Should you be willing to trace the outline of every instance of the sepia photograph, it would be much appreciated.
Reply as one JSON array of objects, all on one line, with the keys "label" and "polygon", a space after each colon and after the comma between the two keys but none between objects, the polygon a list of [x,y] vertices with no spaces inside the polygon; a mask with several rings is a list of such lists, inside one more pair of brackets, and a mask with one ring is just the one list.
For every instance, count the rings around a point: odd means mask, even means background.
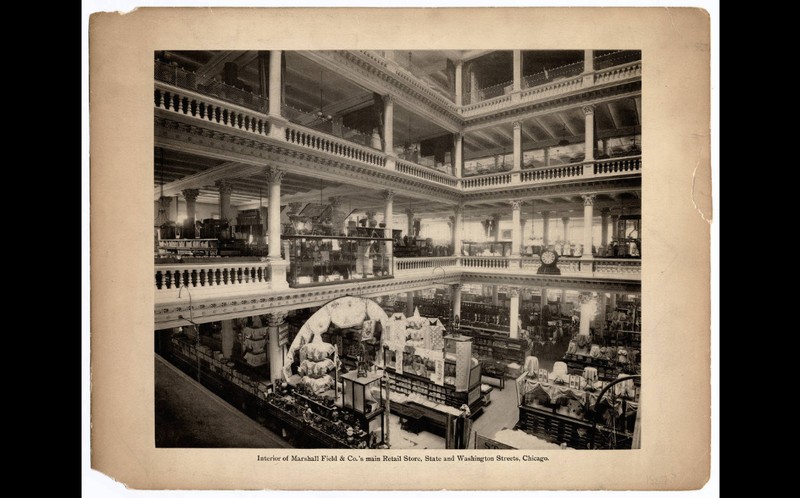
[{"label": "sepia photograph", "polygon": [[[228,50],[158,51],[154,53],[154,130],[155,438],[157,447],[278,447],[380,449],[637,449],[642,443],[640,404],[643,322],[641,301],[642,51],[593,48],[581,50],[444,50],[232,51]],[[218,407],[220,398],[248,419]]]},{"label": "sepia photograph", "polygon": [[96,12],[88,20],[91,212],[90,315],[87,372],[91,470],[128,490],[698,490],[707,485],[712,465],[711,228],[712,224],[709,13],[697,8],[144,8],[123,12]]}]

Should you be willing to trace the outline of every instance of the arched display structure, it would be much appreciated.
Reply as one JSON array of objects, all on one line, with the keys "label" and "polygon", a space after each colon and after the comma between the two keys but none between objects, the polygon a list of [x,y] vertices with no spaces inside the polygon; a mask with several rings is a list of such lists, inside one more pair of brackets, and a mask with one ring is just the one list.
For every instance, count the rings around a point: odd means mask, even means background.
[{"label": "arched display structure", "polygon": [[362,325],[365,321],[372,320],[381,323],[381,328],[385,329],[389,318],[380,305],[371,299],[353,296],[345,296],[328,302],[312,315],[300,329],[287,351],[284,363],[283,374],[284,380],[291,384],[295,384],[299,379],[291,371],[296,357],[295,353],[308,344],[330,344],[323,340],[322,335],[328,331],[331,325],[344,329]]}]

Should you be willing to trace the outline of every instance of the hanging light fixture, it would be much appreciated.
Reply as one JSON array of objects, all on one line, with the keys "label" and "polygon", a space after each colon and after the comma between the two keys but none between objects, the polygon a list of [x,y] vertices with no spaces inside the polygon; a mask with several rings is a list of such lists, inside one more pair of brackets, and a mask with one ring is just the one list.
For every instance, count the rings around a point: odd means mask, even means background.
[{"label": "hanging light fixture", "polygon": [[559,140],[558,145],[558,146],[562,147],[567,146],[570,144],[568,140],[566,138],[568,131],[565,123],[562,129],[562,133],[563,137]]},{"label": "hanging light fixture", "polygon": [[332,121],[333,117],[329,114],[325,114],[323,111],[323,97],[322,80],[322,76],[323,72],[321,69],[320,73],[319,90],[319,107],[316,113],[317,119],[318,119],[324,122]]}]

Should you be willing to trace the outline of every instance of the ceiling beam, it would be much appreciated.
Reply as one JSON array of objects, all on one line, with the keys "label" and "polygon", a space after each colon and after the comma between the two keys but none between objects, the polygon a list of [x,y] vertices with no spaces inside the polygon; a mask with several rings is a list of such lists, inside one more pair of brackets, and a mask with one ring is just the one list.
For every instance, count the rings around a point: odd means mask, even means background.
[{"label": "ceiling beam", "polygon": [[555,139],[556,137],[552,130],[547,126],[543,123],[539,117],[534,117],[533,120],[551,139]]},{"label": "ceiling beam", "polygon": [[[572,127],[565,118],[562,112],[557,112],[559,113],[555,113],[568,131],[574,136],[578,136],[578,132],[577,134]],[[583,135],[583,133],[580,134]]]},{"label": "ceiling beam", "polygon": [[232,62],[237,58],[242,55],[242,51],[221,51],[214,54],[208,62],[198,68],[196,72],[197,78],[197,83],[203,85],[207,84],[211,79],[220,73],[227,62]]},{"label": "ceiling beam", "polygon": [[538,142],[538,140],[534,137],[529,128],[523,125],[520,126],[520,127],[523,134],[529,139],[534,142]]},{"label": "ceiling beam", "polygon": [[[183,189],[192,188],[202,188],[213,184],[218,180],[250,176],[256,172],[263,169],[263,166],[248,165],[233,161],[231,161],[179,179],[168,183],[163,186],[163,191],[165,196],[169,196],[179,194]],[[161,194],[161,187],[154,188],[154,197],[157,201]]]},{"label": "ceiling beam", "polygon": [[605,106],[606,108],[614,128],[615,129],[619,128],[618,122],[619,124],[618,114],[616,111],[616,107],[612,108],[612,102],[607,102]]}]

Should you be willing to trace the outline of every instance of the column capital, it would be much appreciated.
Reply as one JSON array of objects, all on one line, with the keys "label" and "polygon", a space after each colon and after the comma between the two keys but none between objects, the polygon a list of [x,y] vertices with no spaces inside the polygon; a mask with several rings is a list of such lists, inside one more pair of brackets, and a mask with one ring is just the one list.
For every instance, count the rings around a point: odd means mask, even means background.
[{"label": "column capital", "polygon": [[285,171],[279,167],[275,166],[268,166],[266,169],[266,175],[268,180],[270,184],[280,183],[282,179],[285,174]]},{"label": "column capital", "polygon": [[606,216],[607,217],[610,213],[610,208],[606,207],[602,207],[600,211],[602,216]]},{"label": "column capital", "polygon": [[462,60],[456,60],[455,62],[455,66],[461,68],[463,68],[464,64],[464,61]]},{"label": "column capital", "polygon": [[217,180],[214,185],[219,188],[220,193],[225,194],[230,194],[233,190],[233,184],[230,180],[225,179],[221,180]]},{"label": "column capital", "polygon": [[450,286],[454,291],[459,290],[462,288],[462,284],[460,283],[453,283],[455,284],[450,284]]},{"label": "column capital", "polygon": [[523,201],[519,199],[515,199],[517,200],[513,200],[509,201],[510,205],[511,203],[512,211],[518,211],[522,208],[521,207]]},{"label": "column capital", "polygon": [[552,214],[552,211],[546,210],[541,212],[543,219],[549,219],[551,214]]},{"label": "column capital", "polygon": [[382,196],[384,200],[388,201],[392,201],[395,195],[395,191],[386,189],[382,192]]},{"label": "column capital", "polygon": [[570,217],[568,216],[563,216],[561,219],[563,223],[568,223],[570,221]]},{"label": "column capital", "polygon": [[611,214],[612,223],[613,221],[615,224],[618,220],[620,216],[619,214]]},{"label": "column capital", "polygon": [[455,223],[455,216],[448,216],[448,224],[452,227]]},{"label": "column capital", "polygon": [[521,290],[517,287],[509,287],[508,289],[508,293],[509,297],[519,297],[520,291]]},{"label": "column capital", "polygon": [[595,106],[594,104],[588,104],[581,107],[585,115],[587,115],[594,114]]},{"label": "column capital", "polygon": [[584,206],[593,206],[594,204],[594,200],[597,194],[595,193],[591,193],[589,194],[584,194],[580,197],[582,197],[584,201]]},{"label": "column capital", "polygon": [[394,103],[395,101],[394,97],[390,94],[386,94],[382,96],[384,105],[389,105]]},{"label": "column capital", "polygon": [[405,214],[411,217],[413,217],[416,212],[416,210],[415,209],[411,207],[407,207],[404,211]]},{"label": "column capital", "polygon": [[463,213],[464,209],[464,205],[460,203],[458,204],[456,204],[453,209],[456,216],[459,214]]},{"label": "column capital", "polygon": [[520,130],[522,125],[521,121],[517,120],[512,123],[514,130]]},{"label": "column capital", "polygon": [[277,326],[283,324],[287,314],[286,312],[277,312],[275,313],[271,313],[267,314],[268,325],[272,327]]},{"label": "column capital", "polygon": [[198,197],[200,192],[199,189],[185,189],[181,191],[181,192],[187,202],[192,202],[196,201],[197,197]]}]

